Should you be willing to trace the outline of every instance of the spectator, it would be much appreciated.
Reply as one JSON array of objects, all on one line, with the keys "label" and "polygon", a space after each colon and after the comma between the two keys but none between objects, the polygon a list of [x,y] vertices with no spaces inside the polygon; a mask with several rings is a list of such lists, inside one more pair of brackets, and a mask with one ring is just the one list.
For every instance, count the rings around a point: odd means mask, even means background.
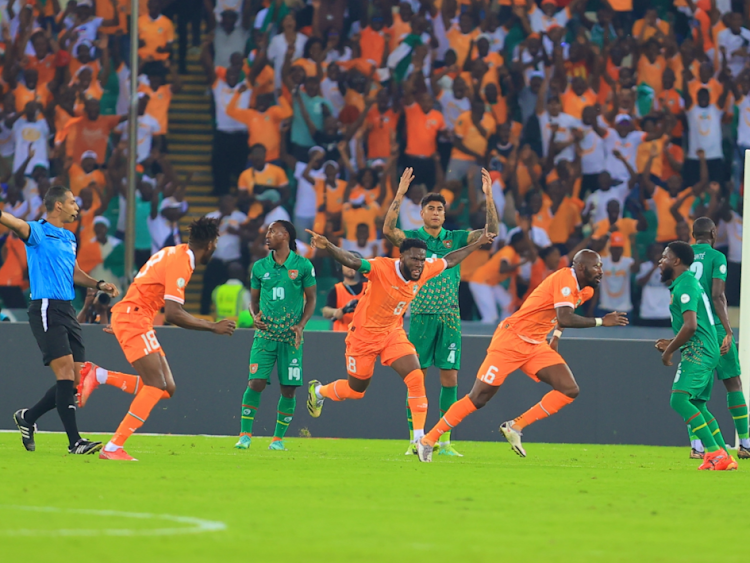
[{"label": "spectator", "polygon": [[598,252],[603,257],[609,256],[609,248],[615,233],[619,233],[616,238],[622,238],[622,256],[628,258],[632,257],[632,251],[634,239],[637,232],[646,230],[647,226],[645,217],[640,213],[638,220],[631,218],[625,218],[621,216],[620,203],[616,198],[608,201],[606,209],[607,213],[607,217],[595,223],[595,229],[592,235],[592,248]]},{"label": "spectator", "polygon": [[715,104],[711,103],[709,90],[702,88],[697,93],[697,105],[693,103],[693,98],[687,89],[683,91],[688,130],[688,151],[684,166],[684,175],[688,178],[696,178],[699,173],[699,162],[698,151],[703,151],[708,169],[708,176],[710,181],[724,182],[726,176],[724,168],[722,144],[722,131],[721,124],[724,113],[723,109],[730,91],[731,80],[727,79],[722,92]]},{"label": "spectator", "polygon": [[326,304],[322,309],[322,314],[325,318],[333,320],[333,331],[343,332],[347,331],[357,305],[364,294],[367,285],[367,281],[361,279],[361,275],[356,270],[343,266],[341,267],[343,280],[335,284],[328,294]]},{"label": "spectator", "polygon": [[356,225],[354,232],[354,236],[350,238],[346,238],[341,241],[341,247],[345,250],[358,253],[365,259],[371,259],[383,255],[383,241],[374,239],[372,224],[365,223],[361,223]]},{"label": "spectator", "polygon": [[268,190],[257,196],[255,200],[263,206],[263,227],[266,227],[275,221],[281,220],[290,221],[290,217],[287,211],[281,205],[281,196],[279,191],[275,190]]},{"label": "spectator", "polygon": [[50,132],[49,127],[45,119],[39,119],[38,102],[31,101],[25,104],[24,111],[5,121],[7,126],[12,126],[15,147],[13,170],[17,171],[22,164],[26,162],[25,171],[29,175],[36,166],[42,166],[49,170],[48,141]]},{"label": "spectator", "polygon": [[92,288],[88,288],[86,293],[86,297],[82,308],[77,317],[79,323],[92,324],[99,324],[105,326],[109,325],[109,319],[111,304],[111,299],[110,295]]},{"label": "spectator", "polygon": [[[580,197],[584,199],[600,187],[600,174],[606,171],[607,151],[603,137],[607,135],[599,126],[597,122],[597,109],[593,104],[583,108],[582,115],[582,136],[578,144],[581,151],[582,180]],[[609,182],[604,182],[605,186]]]},{"label": "spectator", "polygon": [[[229,67],[231,54],[239,52],[244,55],[246,51],[246,45],[251,37],[251,23],[250,14],[251,2],[245,2],[245,8],[242,15],[235,10],[225,9],[220,13],[218,26],[214,27],[213,49],[214,55],[214,66]],[[209,19],[215,19],[214,12],[210,11]]]},{"label": "spectator", "polygon": [[[138,32],[139,42],[138,57],[145,61],[166,61],[172,53],[172,45],[175,37],[173,24],[169,18],[161,14],[162,0],[148,0],[147,7],[148,13],[141,15],[138,19]],[[92,42],[96,37],[90,39]]]},{"label": "spectator", "polygon": [[495,133],[496,125],[495,121],[491,115],[485,112],[485,104],[481,101],[474,101],[471,107],[471,111],[461,114],[456,121],[453,133],[453,149],[447,171],[446,180],[463,180],[470,176],[475,180],[469,188],[478,191],[481,187],[481,181],[480,168],[486,164],[489,137]]},{"label": "spectator", "polygon": [[27,256],[24,242],[14,233],[10,231],[0,251],[0,255],[2,258],[2,265],[0,268],[0,286],[14,286],[19,288],[24,291],[29,288],[28,275],[28,269]]},{"label": "spectator", "polygon": [[308,150],[316,144],[313,137],[315,132],[323,129],[325,118],[333,114],[333,106],[330,101],[320,96],[319,80],[317,76],[305,78],[303,92],[298,91],[294,97],[293,106],[293,116],[291,130],[292,154],[299,160],[306,160]]},{"label": "spectator", "polygon": [[612,311],[629,313],[632,309],[630,281],[631,281],[631,273],[639,272],[639,264],[631,257],[624,256],[624,248],[627,238],[621,233],[615,230],[610,237],[609,244],[609,256],[602,257],[602,266],[603,276],[593,302],[595,316],[604,315]]},{"label": "spectator", "polygon": [[387,159],[391,154],[391,143],[396,134],[397,125],[401,114],[390,107],[390,98],[387,89],[380,89],[376,96],[376,105],[370,108],[366,115],[365,121],[367,150],[367,161],[370,165],[375,159]]},{"label": "spectator", "polygon": [[185,185],[178,185],[172,196],[164,197],[159,204],[159,196],[165,189],[162,181],[153,192],[151,203],[151,211],[148,226],[152,241],[152,254],[156,253],[163,248],[170,246],[176,246],[182,243],[179,225],[179,221],[186,215],[188,208],[188,203],[185,199]]},{"label": "spectator", "polygon": [[[139,91],[138,96],[137,143],[137,152],[136,156],[139,164],[144,164],[150,158],[152,149],[154,142],[154,136],[158,134],[161,128],[159,122],[151,116],[145,113],[148,104],[150,100],[148,94]],[[127,142],[129,133],[129,127],[127,119],[117,126],[114,131],[118,134],[119,138],[115,142],[123,141]]]},{"label": "spectator", "polygon": [[[156,62],[143,64],[143,73],[138,90],[146,94],[149,98],[145,113],[155,119],[159,124],[158,134],[163,141],[168,132],[168,116],[173,94],[179,93],[182,87],[181,83],[172,65],[168,69],[163,64]],[[161,142],[161,151],[166,152],[166,143]],[[168,71],[170,74],[168,83],[166,80]]]},{"label": "spectator", "polygon": [[328,228],[329,222],[334,233],[341,234],[341,213],[344,201],[344,197],[347,186],[347,182],[338,177],[340,167],[336,161],[327,161],[322,164],[323,177],[317,179],[315,183],[317,210],[315,221],[315,233]]},{"label": "spectator", "polygon": [[589,217],[594,224],[598,224],[609,216],[609,204],[612,200],[618,202],[618,212],[622,217],[622,211],[626,199],[635,182],[635,176],[631,177],[631,183],[624,183],[621,181],[612,179],[609,172],[605,170],[600,173],[597,178],[598,182],[597,189],[587,197],[583,214]]},{"label": "spectator", "polygon": [[288,197],[288,179],[284,170],[277,165],[267,162],[267,154],[265,146],[261,144],[257,144],[250,148],[249,157],[251,166],[241,174],[238,182],[239,198],[239,209],[254,218],[261,214],[261,206],[256,206],[257,197],[266,191],[272,191],[280,193],[280,199]]},{"label": "spectator", "polygon": [[63,130],[56,135],[54,142],[58,145],[64,143],[67,156],[77,163],[80,162],[84,153],[93,152],[95,156],[95,164],[104,164],[107,146],[110,135],[120,123],[126,121],[127,117],[114,115],[104,116],[100,114],[100,102],[96,99],[87,99],[84,103],[83,116],[70,119]]},{"label": "spectator", "polygon": [[122,294],[122,286],[120,281],[124,275],[124,246],[121,240],[108,234],[111,225],[109,220],[105,217],[100,215],[95,217],[93,223],[96,245],[98,249],[100,261],[90,272],[91,276],[96,279],[106,279],[115,285]]},{"label": "spectator", "polygon": [[[720,218],[719,230],[725,232],[728,240],[726,297],[729,306],[740,306],[740,287],[742,254],[743,216],[732,208],[729,201],[725,200],[721,205],[719,220]],[[742,211],[742,200],[738,204],[738,209]]]},{"label": "spectator", "polygon": [[661,244],[655,243],[648,248],[648,261],[642,263],[636,277],[637,284],[642,288],[639,316],[635,323],[642,326],[667,327],[672,326],[669,308],[670,300],[669,289],[661,280],[661,273],[658,266],[664,248]]},{"label": "spectator", "polygon": [[404,199],[399,212],[399,222],[401,230],[419,230],[424,224],[421,214],[422,210],[421,201],[427,194],[427,190],[425,184],[411,184]]},{"label": "spectator", "polygon": [[214,311],[216,320],[229,319],[237,320],[242,312],[249,310],[250,300],[250,292],[245,285],[245,270],[239,262],[233,262],[228,265],[227,272],[228,280],[224,283],[216,287],[212,293],[212,299],[214,306]]},{"label": "spectator", "polygon": [[292,53],[290,57],[295,60],[302,56],[304,48],[307,38],[296,30],[296,21],[294,15],[290,13],[283,17],[281,24],[281,33],[273,37],[268,47],[268,58],[273,64],[275,75],[275,88],[280,90],[282,83],[282,69],[288,52]]},{"label": "spectator", "polygon": [[211,304],[214,299],[214,288],[225,282],[227,278],[229,265],[242,259],[241,242],[241,227],[247,220],[247,215],[237,209],[237,198],[232,195],[225,195],[220,198],[219,209],[208,214],[207,217],[219,220],[219,237],[216,249],[203,274],[203,285],[201,299],[201,314],[206,315],[210,313]]},{"label": "spectator", "polygon": [[545,76],[537,98],[536,112],[541,133],[542,147],[542,156],[546,159],[551,154],[554,158],[555,163],[561,160],[573,161],[575,157],[574,140],[574,129],[580,134],[581,122],[569,115],[562,112],[562,105],[559,96],[553,95],[546,102],[549,86],[550,76]]},{"label": "spectator", "polygon": [[748,46],[750,43],[750,32],[747,28],[743,27],[743,14],[740,12],[732,12],[726,15],[726,28],[719,32],[717,38],[718,45],[722,62],[728,69],[732,77],[736,79],[745,68],[750,56],[748,52]]}]

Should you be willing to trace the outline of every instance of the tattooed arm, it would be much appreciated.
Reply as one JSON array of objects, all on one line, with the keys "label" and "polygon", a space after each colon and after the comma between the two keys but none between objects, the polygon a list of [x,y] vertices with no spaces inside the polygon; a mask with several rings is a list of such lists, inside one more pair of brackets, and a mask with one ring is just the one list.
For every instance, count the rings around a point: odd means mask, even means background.
[{"label": "tattooed arm", "polygon": [[402,201],[414,177],[412,168],[405,169],[400,180],[397,192],[384,220],[383,231],[384,236],[396,247],[400,247],[401,243],[406,239],[404,232],[396,226]]},{"label": "tattooed arm", "polygon": [[[486,200],[486,230],[496,236],[499,231],[499,218],[497,212],[497,208],[494,203],[492,188],[492,181],[488,171],[482,168],[482,187]],[[477,241],[482,235],[485,229],[479,229],[471,232],[468,237],[467,244],[471,244]]]}]

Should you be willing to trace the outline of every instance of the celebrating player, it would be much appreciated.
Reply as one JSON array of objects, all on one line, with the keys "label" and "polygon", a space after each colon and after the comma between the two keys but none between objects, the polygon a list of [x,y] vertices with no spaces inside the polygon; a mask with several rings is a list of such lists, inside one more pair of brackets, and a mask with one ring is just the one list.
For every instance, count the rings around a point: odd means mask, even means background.
[{"label": "celebrating player", "polygon": [[[601,318],[581,317],[574,312],[579,305],[592,297],[602,278],[602,264],[598,254],[589,250],[582,250],[576,254],[571,268],[564,268],[547,277],[531,294],[518,311],[498,325],[490,344],[486,358],[480,367],[473,388],[469,394],[452,406],[439,422],[420,442],[425,447],[419,448],[421,461],[431,462],[432,448],[443,433],[452,429],[467,416],[488,403],[511,372],[520,369],[535,381],[543,381],[554,388],[533,407],[512,421],[503,422],[500,429],[516,453],[522,457],[527,456],[520,440],[523,428],[555,413],[578,397],[579,388],[571,371],[557,350],[563,328],[585,328],[599,326],[622,326],[628,324],[625,313],[612,312]],[[545,339],[556,323],[557,327],[549,344]]]},{"label": "celebrating player", "polygon": [[403,378],[408,390],[408,399],[413,417],[414,439],[420,449],[419,440],[423,436],[427,407],[424,378],[414,346],[408,339],[403,328],[403,314],[424,283],[458,264],[478,247],[492,241],[494,235],[485,230],[476,242],[447,254],[441,259],[426,259],[427,246],[422,239],[405,239],[400,245],[401,259],[379,258],[364,260],[331,244],[325,237],[311,231],[313,247],[327,250],[334,259],[345,266],[362,272],[369,280],[366,292],[356,308],[346,339],[346,359],[348,379],[341,379],[327,385],[314,380],[309,383],[307,407],[312,417],[319,417],[325,397],[337,401],[348,399],[362,399],[373,375],[375,359],[380,356],[382,365],[390,366]]},{"label": "celebrating player", "polygon": [[314,312],[316,301],[316,283],[314,267],[310,261],[296,253],[296,230],[289,221],[279,220],[270,224],[265,237],[270,252],[267,257],[254,263],[252,269],[250,309],[254,319],[255,333],[250,356],[249,381],[242,400],[241,428],[240,438],[234,447],[247,450],[251,444],[253,422],[260,403],[262,392],[270,381],[271,371],[276,363],[281,391],[277,412],[277,420],[273,439],[268,449],[285,450],[283,439],[294,414],[296,406],[295,391],[303,382],[303,351],[302,336],[304,328]]},{"label": "celebrating player", "polygon": [[655,346],[662,354],[663,365],[671,366],[673,353],[679,349],[683,360],[679,364],[672,388],[670,405],[686,422],[689,432],[696,435],[706,450],[703,463],[698,468],[702,470],[737,470],[737,462],[728,454],[717,420],[707,409],[706,404],[710,398],[713,380],[713,372],[719,363],[721,356],[711,306],[701,284],[689,270],[694,261],[694,250],[685,242],[677,241],[669,244],[663,253],[659,264],[662,282],[670,284],[670,312],[675,336],[672,340],[660,339]]},{"label": "celebrating player", "polygon": [[218,221],[204,217],[192,222],[189,229],[189,242],[175,247],[167,247],[154,254],[138,273],[124,298],[112,309],[111,328],[127,359],[138,372],[139,376],[106,371],[93,365],[87,371],[83,381],[81,397],[84,404],[94,389],[101,383],[114,385],[135,396],[128,412],[113,437],[100,453],[100,459],[137,461],[123,450],[124,442],[143,424],[158,401],[172,397],[176,388],[172,373],[153,328],[153,317],[164,307],[166,322],[186,329],[206,331],[231,336],[235,329],[235,321],[223,320],[215,323],[193,317],[184,310],[185,289],[194,271],[196,262],[207,264],[215,251],[218,237]]},{"label": "celebrating player", "polygon": [[[725,292],[727,273],[727,261],[725,255],[713,248],[717,235],[717,230],[713,221],[707,217],[700,217],[693,223],[693,234],[696,244],[692,245],[694,257],[690,270],[701,285],[706,295],[711,295],[711,309],[715,321],[718,316],[720,323],[715,325],[721,356],[716,369],[719,380],[723,382],[727,392],[727,402],[740,442],[737,454],[740,459],[750,459],[750,437],[748,431],[748,408],[744,395],[740,378],[741,372],[736,342],[729,322]],[[704,450],[702,443],[695,435],[691,434],[692,449],[690,458],[704,459]]]},{"label": "celebrating player", "polygon": [[36,421],[47,412],[56,409],[69,441],[68,453],[78,455],[92,454],[101,449],[101,442],[81,438],[77,427],[75,397],[75,381],[79,379],[85,353],[81,330],[72,302],[75,297],[74,284],[82,287],[95,288],[114,297],[119,294],[115,286],[102,280],[97,281],[81,270],[76,259],[77,244],[75,236],[63,226],[73,222],[79,217],[79,207],[71,191],[67,187],[53,186],[46,193],[44,200],[47,220],[27,222],[0,210],[0,225],[12,230],[26,245],[32,299],[28,310],[30,327],[42,354],[44,364],[51,367],[57,383],[49,389],[38,403],[28,409],[20,409],[14,413],[14,420],[21,434],[22,442],[27,451],[35,451]]},{"label": "celebrating player", "polygon": [[[460,269],[454,267],[424,284],[411,304],[409,339],[417,351],[421,368],[426,377],[427,369],[434,364],[441,372],[440,410],[443,415],[457,401],[457,375],[461,359],[461,326],[458,299],[458,289],[460,281]],[[425,241],[428,255],[434,259],[472,243],[480,238],[483,230],[469,232],[464,230],[451,231],[444,229],[446,202],[442,194],[430,193],[421,200],[421,216],[425,225],[419,229],[403,231],[396,227],[400,206],[413,178],[412,169],[407,168],[401,178],[397,193],[384,221],[383,234],[395,246],[399,246],[407,237]],[[482,168],[482,187],[486,200],[486,230],[496,235],[499,221],[492,193],[492,181],[488,172]],[[441,436],[439,455],[461,456],[450,444],[450,430]],[[410,428],[411,440],[406,455],[416,454],[416,449],[413,445],[412,415],[407,401],[407,418]]]}]

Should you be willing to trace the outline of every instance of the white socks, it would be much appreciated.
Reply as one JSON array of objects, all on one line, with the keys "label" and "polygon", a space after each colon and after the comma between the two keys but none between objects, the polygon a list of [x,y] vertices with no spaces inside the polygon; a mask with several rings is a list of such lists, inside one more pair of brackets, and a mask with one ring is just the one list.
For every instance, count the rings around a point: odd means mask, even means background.
[{"label": "white socks", "polygon": [[425,432],[424,434],[424,429],[420,430],[415,430],[413,431],[414,437],[414,442],[416,442],[420,441],[423,436],[424,438]]},{"label": "white socks", "polygon": [[704,452],[704,448],[701,441],[699,440],[692,440],[691,443],[692,448],[696,450],[698,452]]},{"label": "white socks", "polygon": [[106,384],[108,374],[108,370],[105,369],[97,366],[96,371],[96,378],[98,383],[101,384]]},{"label": "white socks", "polygon": [[317,399],[319,400],[323,400],[324,398],[320,393],[320,388],[323,386],[319,385],[315,387],[315,394]]},{"label": "white socks", "polygon": [[104,451],[109,452],[114,452],[122,448],[123,447],[115,445],[112,441],[109,441],[106,446],[105,445]]},{"label": "white socks", "polygon": [[740,442],[742,446],[746,448],[750,448],[750,438],[746,438],[744,439],[740,439]]}]

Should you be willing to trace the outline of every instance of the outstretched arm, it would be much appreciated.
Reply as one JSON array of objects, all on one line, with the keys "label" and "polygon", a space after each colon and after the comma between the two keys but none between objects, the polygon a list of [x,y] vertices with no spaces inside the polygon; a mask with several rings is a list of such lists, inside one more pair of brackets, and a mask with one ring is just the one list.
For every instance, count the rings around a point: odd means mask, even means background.
[{"label": "outstretched arm", "polygon": [[[485,195],[486,205],[486,230],[495,235],[499,233],[499,219],[496,204],[495,206],[492,190],[492,181],[488,171],[483,168],[481,172],[482,174],[482,188]],[[481,237],[483,230],[479,229],[471,232],[466,242],[470,244],[476,241]]]},{"label": "outstretched arm", "polygon": [[3,213],[0,210],[0,224],[8,228],[12,231],[23,241],[28,241],[30,234],[30,225],[25,221],[7,213]]},{"label": "outstretched arm", "polygon": [[305,231],[311,235],[311,245],[316,248],[328,251],[332,258],[343,265],[352,269],[359,270],[364,262],[361,258],[332,244],[325,236],[318,234],[308,229]]},{"label": "outstretched arm", "polygon": [[185,311],[182,305],[175,301],[165,300],[165,319],[168,323],[185,329],[203,331],[209,331],[218,334],[231,336],[234,331],[236,326],[234,321],[224,320],[215,323],[194,317]]},{"label": "outstretched arm", "polygon": [[462,248],[451,252],[443,257],[447,264],[447,268],[451,268],[459,264],[475,250],[481,246],[492,242],[495,236],[495,233],[489,232],[487,227],[485,227],[478,239],[473,243]]},{"label": "outstretched arm", "polygon": [[613,312],[609,313],[602,318],[586,317],[575,314],[573,307],[566,306],[556,307],[557,323],[560,328],[589,328],[599,326],[604,326],[608,327],[617,326],[624,326],[628,324],[627,315],[624,313]]},{"label": "outstretched arm", "polygon": [[402,175],[397,192],[384,220],[383,230],[383,234],[394,246],[399,247],[406,237],[403,231],[396,226],[403,198],[407,192],[414,177],[412,168],[407,167]]}]

